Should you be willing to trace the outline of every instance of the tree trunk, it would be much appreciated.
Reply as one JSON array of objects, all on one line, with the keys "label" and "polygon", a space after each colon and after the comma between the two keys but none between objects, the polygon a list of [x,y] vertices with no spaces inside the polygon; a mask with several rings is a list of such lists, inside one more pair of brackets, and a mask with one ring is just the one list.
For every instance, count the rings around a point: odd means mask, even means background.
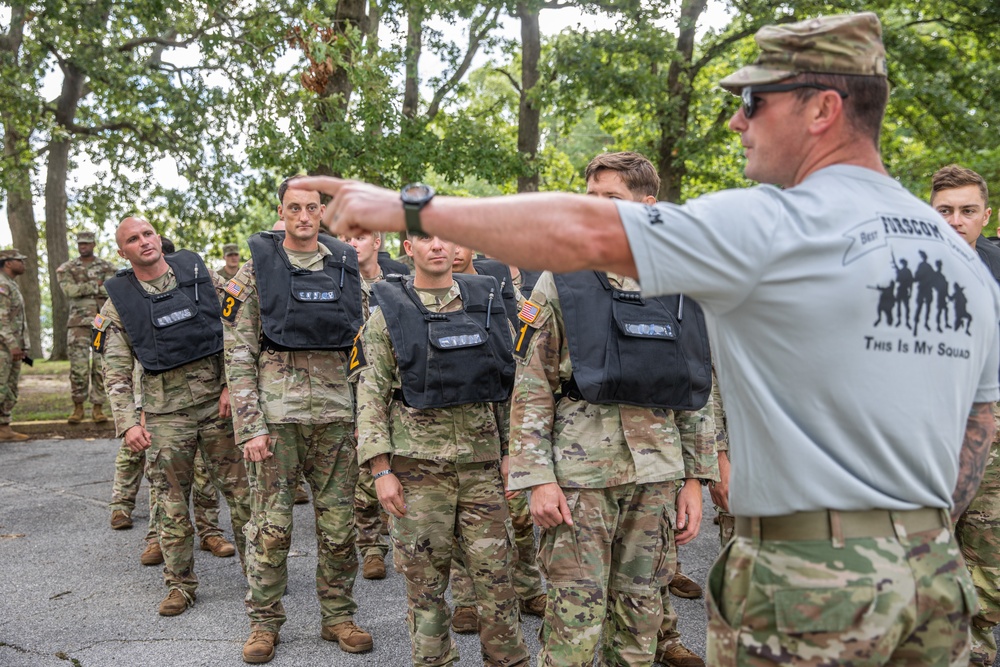
[{"label": "tree trunk", "polygon": [[422,27],[424,15],[424,6],[418,2],[412,2],[407,13],[407,31],[405,51],[405,75],[404,96],[402,108],[402,115],[408,119],[414,119],[417,114],[419,103],[419,61],[422,49]]},{"label": "tree trunk", "polygon": [[[48,257],[48,268],[52,300],[53,344],[51,359],[66,359],[66,327],[68,308],[65,297],[58,288],[56,269],[69,258],[67,239],[67,198],[66,189],[71,141],[64,136],[49,145],[48,161],[45,190],[46,242]],[[83,95],[86,75],[71,63],[66,63],[62,69],[64,77],[60,96],[56,101],[55,119],[58,125],[64,127],[72,127],[79,102]]]},{"label": "tree trunk", "polygon": [[522,54],[518,128],[518,151],[526,161],[530,172],[518,176],[518,192],[537,192],[539,187],[539,176],[536,159],[540,138],[539,124],[540,120],[540,113],[537,102],[531,97],[539,78],[540,38],[538,9],[522,2],[517,4],[517,14],[520,19],[521,29]]},{"label": "tree trunk", "polygon": [[668,83],[669,97],[666,110],[660,121],[660,140],[657,153],[658,161],[657,166],[661,181],[658,197],[661,201],[678,202],[681,198],[683,179],[686,173],[684,157],[679,150],[679,145],[686,136],[693,86],[690,80],[690,69],[693,59],[697,23],[700,16],[706,9],[707,0],[683,0],[678,26],[677,49],[668,71]]},{"label": "tree trunk", "polygon": [[34,216],[31,183],[32,164],[25,158],[31,154],[28,139],[17,134],[12,128],[12,119],[4,117],[4,152],[5,162],[9,167],[7,197],[8,221],[14,246],[25,256],[25,272],[17,281],[25,302],[31,357],[42,358],[40,311],[41,301],[38,260],[38,232]]}]

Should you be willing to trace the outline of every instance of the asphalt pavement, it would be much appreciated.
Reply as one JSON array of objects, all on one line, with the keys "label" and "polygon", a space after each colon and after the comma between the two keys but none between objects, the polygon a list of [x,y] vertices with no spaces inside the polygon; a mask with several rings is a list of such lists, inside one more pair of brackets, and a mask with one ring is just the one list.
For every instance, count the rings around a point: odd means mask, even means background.
[{"label": "asphalt pavement", "polygon": [[[199,582],[196,605],[178,617],[160,617],[156,609],[166,593],[159,567],[144,567],[138,562],[149,512],[144,481],[131,530],[111,531],[108,507],[118,440],[90,439],[86,440],[38,440],[0,445],[0,667],[148,667],[242,666],[241,648],[250,630],[242,602],[246,589],[236,557],[221,559],[196,550],[195,569]],[[292,550],[288,561],[289,581],[284,603],[287,616],[275,659],[269,664],[279,667],[315,665],[408,667],[410,648],[405,621],[407,607],[404,582],[388,562],[388,578],[378,581],[357,580],[354,591],[359,608],[354,621],[373,634],[375,649],[368,654],[350,655],[320,638],[320,616],[315,590],[316,543],[311,505],[296,506]],[[714,514],[706,491],[704,519],[698,539],[680,549],[684,573],[703,585],[708,569],[719,550],[718,529],[711,521]],[[673,598],[685,644],[701,656],[705,655],[705,601]],[[481,665],[477,635],[455,635],[463,664]],[[531,656],[537,655],[539,619],[527,616],[522,626]],[[232,535],[224,502],[220,518],[228,539]]]}]

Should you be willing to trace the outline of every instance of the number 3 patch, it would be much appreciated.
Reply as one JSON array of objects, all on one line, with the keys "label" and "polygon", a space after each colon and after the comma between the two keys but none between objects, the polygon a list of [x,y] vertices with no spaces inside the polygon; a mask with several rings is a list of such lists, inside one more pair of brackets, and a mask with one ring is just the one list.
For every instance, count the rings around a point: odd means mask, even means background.
[{"label": "number 3 patch", "polygon": [[222,319],[231,324],[235,323],[236,317],[242,301],[229,294],[225,294],[222,304]]}]

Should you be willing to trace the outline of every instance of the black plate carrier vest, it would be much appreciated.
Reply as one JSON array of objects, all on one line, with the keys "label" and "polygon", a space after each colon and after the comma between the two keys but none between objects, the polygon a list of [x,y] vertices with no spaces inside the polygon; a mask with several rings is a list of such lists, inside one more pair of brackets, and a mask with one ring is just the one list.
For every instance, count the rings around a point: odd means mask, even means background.
[{"label": "black plate carrier vest", "polygon": [[500,292],[503,299],[503,303],[508,320],[515,329],[521,326],[518,320],[518,312],[517,297],[509,267],[501,262],[488,258],[474,258],[473,267],[479,275],[488,275],[494,277],[500,286]]},{"label": "black plate carrier vest", "polygon": [[530,299],[532,293],[542,272],[538,271],[532,271],[520,269],[521,279],[522,282],[520,290],[525,299]]},{"label": "black plate carrier vest", "polygon": [[413,287],[413,278],[394,276],[372,286],[377,293],[395,351],[399,368],[404,404],[417,409],[441,408],[480,402],[501,402],[509,397],[514,377],[513,345],[503,306],[497,296],[500,285],[490,276],[463,275],[453,275],[461,290],[463,310],[444,313],[432,313],[421,302]]},{"label": "black plate carrier vest", "polygon": [[410,274],[409,267],[401,262],[392,259],[388,252],[382,251],[378,251],[377,256],[377,262],[384,276],[393,274],[406,275]]},{"label": "black plate carrier vest", "polygon": [[[626,404],[644,407],[695,410],[706,405],[711,389],[711,356],[705,318],[700,306],[692,299],[677,295],[644,299],[638,291],[625,291],[612,288],[605,273],[583,271],[554,275],[564,319],[576,388],[587,402],[602,404]],[[572,395],[572,388],[563,392]]]},{"label": "black plate carrier vest", "polygon": [[327,256],[322,270],[316,271],[293,267],[283,247],[284,231],[266,231],[255,234],[248,239],[253,261],[261,312],[261,350],[348,350],[362,324],[362,291],[356,253],[351,246],[325,234],[319,235],[319,240],[333,253]]},{"label": "black plate carrier vest", "polygon": [[174,273],[177,283],[176,288],[160,294],[151,294],[143,288],[132,269],[119,270],[116,275],[105,282],[105,286],[131,341],[133,352],[147,373],[158,374],[221,352],[223,348],[223,333],[219,299],[211,279],[209,270],[199,255],[186,249],[163,256]]}]

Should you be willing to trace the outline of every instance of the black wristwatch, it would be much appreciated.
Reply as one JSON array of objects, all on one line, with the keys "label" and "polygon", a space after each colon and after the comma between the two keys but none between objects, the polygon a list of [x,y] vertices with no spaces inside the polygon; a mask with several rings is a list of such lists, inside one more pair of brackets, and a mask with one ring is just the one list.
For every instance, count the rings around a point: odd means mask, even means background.
[{"label": "black wristwatch", "polygon": [[414,183],[404,186],[401,192],[401,198],[405,213],[406,228],[408,232],[424,234],[420,221],[420,210],[427,205],[436,193],[430,186],[420,183]]}]

